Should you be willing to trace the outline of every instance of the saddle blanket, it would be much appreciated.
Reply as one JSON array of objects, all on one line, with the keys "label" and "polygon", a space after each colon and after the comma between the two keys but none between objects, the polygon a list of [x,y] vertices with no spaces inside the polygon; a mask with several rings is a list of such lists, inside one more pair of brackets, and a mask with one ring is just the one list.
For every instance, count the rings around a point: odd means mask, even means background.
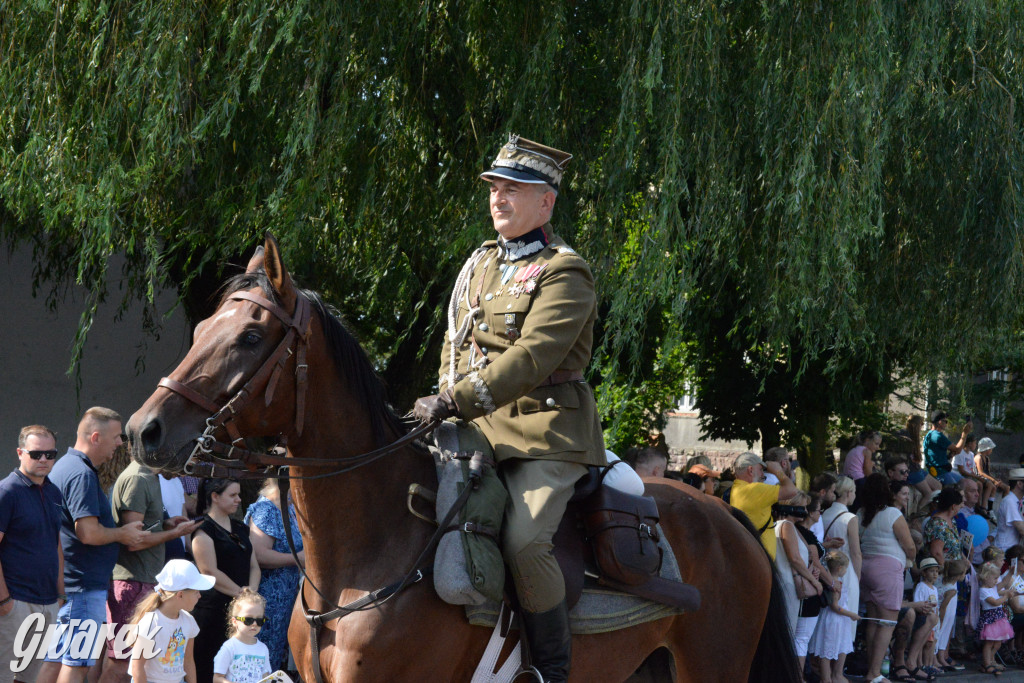
[{"label": "saddle blanket", "polygon": [[[602,587],[585,585],[579,601],[569,613],[571,633],[578,635],[605,633],[683,613],[680,609]],[[481,605],[467,605],[465,609],[469,622],[473,625],[494,628],[497,623],[500,607],[500,603],[486,603]],[[659,524],[658,526],[659,547],[664,551],[660,577],[681,583],[682,579],[677,561]]]}]

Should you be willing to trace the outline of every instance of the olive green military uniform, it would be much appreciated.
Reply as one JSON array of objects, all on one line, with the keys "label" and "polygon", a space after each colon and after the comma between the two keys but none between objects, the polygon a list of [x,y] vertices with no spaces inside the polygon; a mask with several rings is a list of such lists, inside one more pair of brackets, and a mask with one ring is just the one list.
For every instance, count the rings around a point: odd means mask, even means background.
[{"label": "olive green military uniform", "polygon": [[543,612],[564,599],[564,585],[559,567],[551,554],[551,541],[575,484],[589,465],[606,465],[603,437],[593,392],[581,376],[591,357],[596,301],[592,275],[586,262],[545,226],[549,244],[521,239],[484,242],[464,268],[449,311],[449,335],[442,353],[439,392],[450,386],[462,417],[476,422],[492,446],[511,497],[503,533],[503,550],[514,577],[520,601],[529,612]]}]

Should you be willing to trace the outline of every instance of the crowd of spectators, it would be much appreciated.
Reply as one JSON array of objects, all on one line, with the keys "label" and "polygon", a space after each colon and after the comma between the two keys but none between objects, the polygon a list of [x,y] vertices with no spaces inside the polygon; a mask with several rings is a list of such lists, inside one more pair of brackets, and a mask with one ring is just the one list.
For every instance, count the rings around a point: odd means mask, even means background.
[{"label": "crowd of spectators", "polygon": [[736,457],[730,469],[720,475],[695,458],[686,464],[682,479],[707,493],[718,495],[748,515],[778,571],[795,648],[807,681],[845,681],[845,675],[861,675],[873,683],[934,680],[939,674],[973,668],[998,677],[1007,666],[1024,666],[1024,504],[1024,467],[1012,469],[1002,482],[993,475],[989,461],[996,444],[989,438],[976,439],[969,420],[952,439],[946,433],[950,417],[939,410],[930,416],[931,429],[923,433],[924,420],[913,416],[895,437],[911,448],[885,457],[882,433],[863,431],[834,471],[816,476],[801,491],[795,483],[796,462],[784,448],[769,448],[762,457],[749,451]]},{"label": "crowd of spectators", "polygon": [[[274,669],[291,668],[285,638],[299,582],[297,563],[303,562],[302,540],[291,509],[292,534],[299,551],[297,561],[287,549],[277,488],[268,484],[242,520],[240,484],[233,480],[202,480],[158,474],[129,457],[118,412],[97,406],[86,411],[77,427],[75,444],[60,458],[54,432],[43,425],[27,425],[18,436],[18,467],[0,482],[0,653],[24,650],[15,640],[29,615],[37,615],[39,633],[52,623],[62,624],[56,644],[37,640],[42,656],[22,656],[29,668],[15,674],[9,666],[0,666],[0,683],[15,681],[49,683],[129,683],[131,645],[120,633],[161,586],[159,576],[171,561],[194,561],[200,571],[216,580],[190,609],[203,635],[190,643],[200,681],[212,680],[214,659],[232,626],[229,604],[241,595],[261,595],[259,610],[266,602],[267,620],[251,631],[268,646]],[[94,645],[110,633],[105,649]],[[179,600],[166,593],[172,607]]]}]

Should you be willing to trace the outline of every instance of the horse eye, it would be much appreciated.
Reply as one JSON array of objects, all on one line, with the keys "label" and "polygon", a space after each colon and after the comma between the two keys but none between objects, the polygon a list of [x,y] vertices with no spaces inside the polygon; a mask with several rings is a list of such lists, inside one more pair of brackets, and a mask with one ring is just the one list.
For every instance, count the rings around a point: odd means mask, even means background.
[{"label": "horse eye", "polygon": [[261,339],[260,335],[254,332],[251,331],[244,333],[241,339],[241,343],[247,346],[254,346],[260,343]]}]

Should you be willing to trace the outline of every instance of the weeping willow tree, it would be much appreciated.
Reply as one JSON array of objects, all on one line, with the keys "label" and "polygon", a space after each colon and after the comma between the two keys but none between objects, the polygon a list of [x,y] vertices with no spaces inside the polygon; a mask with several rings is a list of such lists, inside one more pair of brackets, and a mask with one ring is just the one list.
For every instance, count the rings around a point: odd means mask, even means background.
[{"label": "weeping willow tree", "polygon": [[[511,130],[576,154],[556,209],[555,228],[591,260],[598,277],[603,317],[595,377],[610,424],[663,373],[692,376],[709,433],[745,438],[754,427],[766,441],[811,439],[808,458],[821,449],[821,421],[878,395],[897,366],[921,371],[969,365],[1020,326],[1022,139],[1016,95],[1024,91],[1020,2],[1000,2],[575,2],[391,1],[328,3],[294,0],[205,2],[108,1],[75,3],[9,2],[0,7],[0,214],[6,240],[34,244],[39,282],[84,284],[93,306],[109,295],[103,284],[111,254],[126,253],[121,297],[151,301],[155,288],[174,286],[193,321],[208,312],[214,284],[268,229],[277,234],[299,280],[326,293],[377,360],[399,406],[430,387],[452,275],[473,246],[491,234],[479,173]],[[971,332],[980,318],[990,325],[984,335]]]}]

